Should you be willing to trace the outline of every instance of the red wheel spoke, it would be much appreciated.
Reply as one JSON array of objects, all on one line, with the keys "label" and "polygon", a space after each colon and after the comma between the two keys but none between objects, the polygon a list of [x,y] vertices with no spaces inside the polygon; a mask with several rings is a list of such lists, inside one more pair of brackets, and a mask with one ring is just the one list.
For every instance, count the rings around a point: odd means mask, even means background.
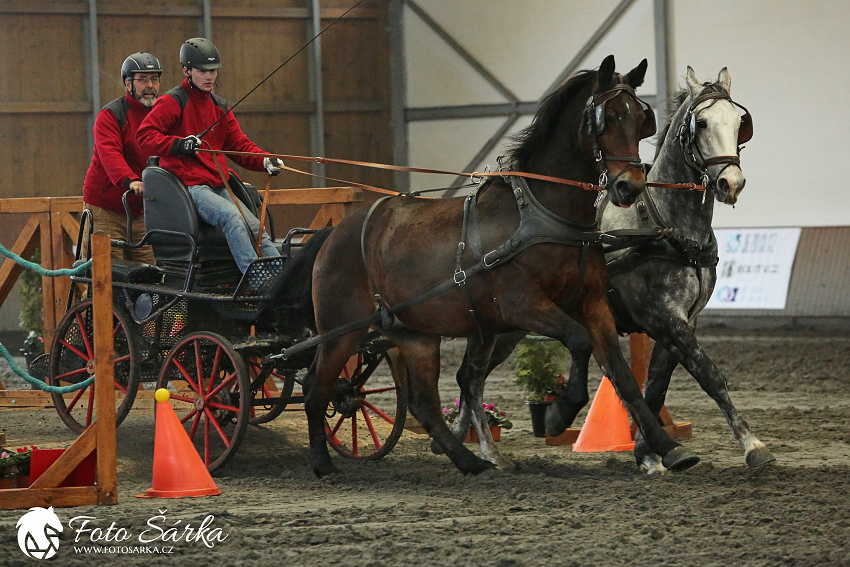
[{"label": "red wheel spoke", "polygon": [[194,398],[189,398],[178,394],[174,394],[170,396],[170,400],[174,400],[186,402],[190,404],[194,404]]},{"label": "red wheel spoke", "polygon": [[355,456],[359,456],[358,445],[357,422],[356,413],[351,417],[352,425],[352,454]]},{"label": "red wheel spoke", "polygon": [[114,339],[122,329],[123,328],[120,322],[116,320],[116,323],[113,330],[112,334]]},{"label": "red wheel spoke", "polygon": [[225,410],[234,412],[239,413],[239,408],[235,406],[227,405],[221,403],[213,402],[209,402],[207,407]]},{"label": "red wheel spoke", "polygon": [[381,393],[397,390],[395,386],[388,386],[390,387],[385,387],[372,389],[368,390],[361,390],[361,396],[372,394]]},{"label": "red wheel spoke", "polygon": [[127,394],[127,390],[123,385],[116,381],[114,383],[115,389],[119,390],[126,395]]},{"label": "red wheel spoke", "polygon": [[81,351],[74,346],[68,343],[65,339],[61,339],[59,342],[63,344],[69,350],[78,356],[83,360],[87,362],[94,357],[89,356],[85,356],[87,355]]},{"label": "red wheel spoke", "polygon": [[230,448],[230,441],[218,422],[214,417],[208,407],[204,411],[208,422],[211,422],[213,426],[216,430],[221,438],[226,447]]},{"label": "red wheel spoke", "polygon": [[221,355],[223,351],[220,345],[217,348],[213,363],[212,370],[210,374],[209,386],[207,390],[206,397],[207,398],[211,395],[211,391],[215,382],[215,377],[218,372],[220,363]]},{"label": "red wheel spoke", "polygon": [[210,417],[205,410],[204,429],[204,463],[208,468],[210,464],[210,431],[209,427],[210,423]]},{"label": "red wheel spoke", "polygon": [[131,356],[132,355],[128,354],[123,356],[116,359],[114,359],[113,364],[118,364],[125,361],[130,360]]},{"label": "red wheel spoke", "polygon": [[335,426],[331,431],[332,436],[336,436],[337,432],[340,428],[341,426],[344,422],[346,418],[342,416],[340,416],[340,418],[337,422]]},{"label": "red wheel spoke", "polygon": [[87,333],[86,327],[82,320],[82,317],[80,313],[76,313],[76,319],[79,327],[80,333],[86,347],[88,354],[89,359],[94,358],[94,352],[89,340]]},{"label": "red wheel spoke", "polygon": [[370,409],[374,413],[391,424],[395,424],[395,419],[391,417],[381,410],[365,400],[361,399],[361,404]]},{"label": "red wheel spoke", "polygon": [[76,375],[86,373],[88,369],[84,368],[81,368],[76,370],[63,374],[57,376],[52,379],[56,382],[63,381],[69,382],[67,383],[72,384],[74,383],[67,380],[64,380],[65,378]]},{"label": "red wheel spoke", "polygon": [[174,364],[178,369],[184,377],[195,393],[197,393],[202,396],[203,394],[203,390],[200,390],[197,384],[194,383],[190,375],[179,361],[176,358],[172,360]]},{"label": "red wheel spoke", "polygon": [[197,392],[202,396],[204,396],[204,387],[203,364],[201,356],[201,347],[200,340],[196,339],[194,342],[194,348],[196,363],[196,377],[198,385]]},{"label": "red wheel spoke", "polygon": [[361,408],[361,412],[375,446],[376,450],[380,449],[382,445],[378,437],[374,427],[369,416],[365,409]]},{"label": "red wheel spoke", "polygon": [[205,396],[205,400],[209,400],[216,395],[225,387],[232,382],[237,378],[236,371],[228,376],[225,380],[212,391]]},{"label": "red wheel spoke", "polygon": [[89,387],[78,390],[76,393],[70,404],[66,404],[65,415],[69,415],[81,397]]},{"label": "red wheel spoke", "polygon": [[[184,424],[190,419],[198,414],[197,410],[193,409],[191,412],[180,418],[179,419],[182,424]],[[192,437],[194,434],[194,427],[196,426],[197,420],[196,418],[196,422],[188,436]]]}]

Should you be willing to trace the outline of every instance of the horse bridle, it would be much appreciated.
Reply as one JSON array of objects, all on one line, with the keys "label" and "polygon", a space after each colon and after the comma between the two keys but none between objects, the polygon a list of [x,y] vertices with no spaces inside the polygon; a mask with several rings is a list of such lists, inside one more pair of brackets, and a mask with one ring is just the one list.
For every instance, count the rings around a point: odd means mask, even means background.
[{"label": "horse bridle", "polygon": [[[743,144],[750,140],[753,134],[753,127],[752,118],[748,110],[742,105],[732,100],[729,94],[724,92],[711,92],[702,94],[695,99],[688,108],[678,134],[685,164],[699,174],[703,185],[707,188],[715,185],[717,180],[728,167],[734,165],[740,168],[740,152]],[[737,143],[737,155],[731,156],[717,156],[706,159],[703,155],[696,140],[697,120],[698,113],[694,111],[699,105],[708,100],[712,100],[711,104],[705,108],[709,108],[718,100],[726,100],[744,111],[739,129]],[[725,164],[714,180],[710,179],[707,171],[708,167],[719,164]]]},{"label": "horse bridle", "polygon": [[[600,175],[598,185],[605,189],[609,183],[614,183],[619,177],[632,168],[644,168],[640,157],[603,155],[597,139],[604,132],[604,112],[605,104],[625,92],[637,101],[644,112],[645,120],[640,133],[642,139],[652,136],[656,131],[656,124],[654,112],[648,104],[636,95],[634,88],[625,84],[620,84],[607,91],[589,97],[582,115],[583,121],[582,129],[586,127],[586,133],[590,137],[594,156]],[[628,163],[613,179],[609,180],[607,164],[608,160]]]}]

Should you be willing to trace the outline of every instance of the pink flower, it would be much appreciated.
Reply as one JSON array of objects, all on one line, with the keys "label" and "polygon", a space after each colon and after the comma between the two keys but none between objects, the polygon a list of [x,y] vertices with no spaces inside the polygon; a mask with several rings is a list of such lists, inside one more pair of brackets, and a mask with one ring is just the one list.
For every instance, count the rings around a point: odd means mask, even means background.
[{"label": "pink flower", "polygon": [[0,459],[5,459],[9,457],[10,456],[8,452],[4,451],[0,454]]}]

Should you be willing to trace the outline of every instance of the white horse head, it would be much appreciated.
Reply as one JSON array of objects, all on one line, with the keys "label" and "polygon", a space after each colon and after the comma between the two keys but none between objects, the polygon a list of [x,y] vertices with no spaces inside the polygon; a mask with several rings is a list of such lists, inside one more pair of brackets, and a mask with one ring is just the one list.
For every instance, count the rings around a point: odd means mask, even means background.
[{"label": "white horse head", "polygon": [[[689,119],[690,123],[684,125],[690,135],[697,158],[707,165],[706,170],[710,179],[715,181],[717,200],[727,204],[734,205],[746,182],[739,164],[718,159],[725,157],[738,157],[739,144],[749,139],[747,132],[752,131],[742,127],[742,116],[733,102],[728,98],[707,98],[692,109]],[[696,100],[712,83],[702,84],[697,80],[693,69],[688,65],[686,80],[692,99]],[[727,95],[731,95],[731,80],[728,70],[724,67],[719,73],[715,85],[723,89]]]}]

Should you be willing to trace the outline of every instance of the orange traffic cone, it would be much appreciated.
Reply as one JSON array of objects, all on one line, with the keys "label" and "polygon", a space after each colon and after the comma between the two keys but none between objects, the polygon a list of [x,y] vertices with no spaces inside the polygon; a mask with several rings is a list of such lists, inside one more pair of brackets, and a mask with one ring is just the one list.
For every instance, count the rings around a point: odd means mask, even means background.
[{"label": "orange traffic cone", "polygon": [[198,497],[212,495],[219,495],[220,491],[211,476],[169,402],[170,395],[167,389],[158,389],[155,394],[157,404],[153,472],[153,487],[137,497],[148,498],[176,498],[188,496]]},{"label": "orange traffic cone", "polygon": [[629,417],[628,413],[607,377],[604,376],[596,393],[584,424],[576,441],[573,445],[573,452],[593,452],[626,451],[633,450],[635,445],[631,437]]}]

